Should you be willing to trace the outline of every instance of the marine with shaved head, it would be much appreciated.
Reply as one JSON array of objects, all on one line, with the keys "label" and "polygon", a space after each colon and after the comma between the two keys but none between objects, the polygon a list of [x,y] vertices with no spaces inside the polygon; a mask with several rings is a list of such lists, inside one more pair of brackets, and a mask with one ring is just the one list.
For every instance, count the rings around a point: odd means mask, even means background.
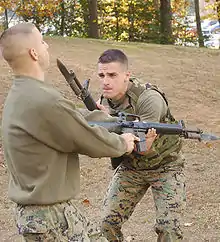
[{"label": "marine with shaved head", "polygon": [[64,98],[60,93],[45,82],[44,77],[45,70],[49,67],[49,61],[48,46],[37,28],[32,23],[20,23],[6,30],[0,37],[0,44],[2,55],[13,71],[13,82],[5,102],[2,117],[2,141],[5,159],[9,175],[9,186],[8,191],[9,197],[15,204],[15,219],[18,230],[24,241],[106,241],[97,230],[90,229],[89,223],[76,206],[73,200],[79,192],[80,183],[79,154],[87,155],[91,157],[119,157],[126,153],[131,153],[134,147],[134,142],[139,139],[131,134],[125,134],[119,135],[112,133],[101,127],[90,127],[87,121],[112,119],[102,111],[89,112],[84,116],[77,110],[72,102]]}]

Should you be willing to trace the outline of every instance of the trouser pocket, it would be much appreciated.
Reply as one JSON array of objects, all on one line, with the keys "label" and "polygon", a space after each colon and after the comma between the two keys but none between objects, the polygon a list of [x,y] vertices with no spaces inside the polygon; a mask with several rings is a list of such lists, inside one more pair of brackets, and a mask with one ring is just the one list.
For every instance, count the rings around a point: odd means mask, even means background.
[{"label": "trouser pocket", "polygon": [[85,242],[90,241],[88,236],[87,225],[88,223],[86,219],[79,209],[73,204],[71,203],[70,202],[68,207],[67,205],[64,209],[64,216],[67,222],[67,229],[65,232],[66,236],[68,237],[69,241],[81,241]]}]

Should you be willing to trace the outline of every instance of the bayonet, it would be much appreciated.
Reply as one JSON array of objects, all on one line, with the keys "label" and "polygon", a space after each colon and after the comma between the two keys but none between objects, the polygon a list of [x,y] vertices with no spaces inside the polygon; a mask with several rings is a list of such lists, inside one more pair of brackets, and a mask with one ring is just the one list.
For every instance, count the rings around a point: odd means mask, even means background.
[{"label": "bayonet", "polygon": [[82,86],[80,82],[77,78],[75,74],[72,70],[68,71],[68,70],[64,64],[58,59],[57,60],[57,65],[60,71],[65,78],[65,79],[78,98],[82,100],[86,106],[88,110],[92,111],[96,109],[98,109],[96,103],[92,97],[91,96],[88,89],[90,80],[86,80]]}]

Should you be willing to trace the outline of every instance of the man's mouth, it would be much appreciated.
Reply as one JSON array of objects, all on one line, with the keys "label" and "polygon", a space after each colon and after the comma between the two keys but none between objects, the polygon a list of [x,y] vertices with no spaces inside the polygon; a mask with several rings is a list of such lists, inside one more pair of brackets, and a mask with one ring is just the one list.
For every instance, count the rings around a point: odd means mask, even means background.
[{"label": "man's mouth", "polygon": [[111,91],[113,89],[109,88],[103,88],[103,91]]}]

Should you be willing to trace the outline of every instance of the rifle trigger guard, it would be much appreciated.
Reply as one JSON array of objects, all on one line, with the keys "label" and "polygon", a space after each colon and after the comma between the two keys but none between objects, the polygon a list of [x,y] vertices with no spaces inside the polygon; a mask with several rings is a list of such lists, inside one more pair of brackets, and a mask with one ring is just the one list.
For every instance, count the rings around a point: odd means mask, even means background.
[{"label": "rifle trigger guard", "polygon": [[118,115],[120,121],[136,121],[140,122],[141,121],[139,116],[134,114],[122,112],[119,112]]}]

